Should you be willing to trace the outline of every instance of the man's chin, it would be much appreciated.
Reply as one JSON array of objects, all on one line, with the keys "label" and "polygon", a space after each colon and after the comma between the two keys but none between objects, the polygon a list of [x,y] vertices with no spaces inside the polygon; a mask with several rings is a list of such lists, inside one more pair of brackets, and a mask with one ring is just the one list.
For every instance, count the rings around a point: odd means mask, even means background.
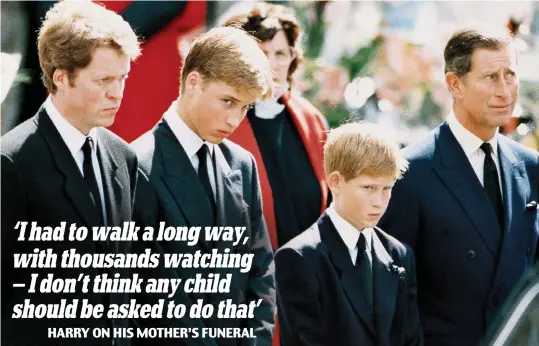
[{"label": "man's chin", "polygon": [[115,119],[115,115],[114,115],[109,118],[105,119],[104,119],[98,124],[96,124],[96,127],[102,127],[107,128],[113,125]]},{"label": "man's chin", "polygon": [[499,127],[507,125],[510,121],[512,117],[512,113],[506,113],[504,114],[497,114],[491,115],[490,119],[489,124],[492,127]]},{"label": "man's chin", "polygon": [[206,138],[205,137],[205,141],[210,142],[208,143],[216,144],[217,145],[222,143],[225,138],[223,137],[210,136]]}]

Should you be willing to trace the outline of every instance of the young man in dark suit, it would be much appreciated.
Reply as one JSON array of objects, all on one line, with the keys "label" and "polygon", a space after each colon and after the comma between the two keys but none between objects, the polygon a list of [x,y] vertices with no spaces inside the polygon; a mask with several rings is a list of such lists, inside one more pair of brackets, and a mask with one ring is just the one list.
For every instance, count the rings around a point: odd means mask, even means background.
[{"label": "young man in dark suit", "polygon": [[[224,254],[254,254],[251,269],[243,272],[236,268],[174,268],[172,275],[184,281],[200,273],[205,278],[214,273],[223,277],[232,273],[231,292],[178,294],[174,301],[190,306],[200,299],[217,307],[220,302],[230,299],[234,304],[248,304],[253,301],[261,300],[260,306],[256,308],[254,318],[191,319],[187,316],[180,320],[158,321],[138,321],[139,326],[170,325],[196,328],[200,331],[205,327],[251,328],[256,338],[185,339],[181,341],[188,345],[271,345],[276,310],[275,301],[273,258],[269,237],[263,217],[260,188],[255,161],[249,152],[226,139],[239,125],[248,110],[258,98],[268,98],[272,92],[272,76],[268,60],[253,38],[243,31],[235,28],[215,28],[195,39],[181,71],[181,91],[179,97],[164,114],[162,120],[151,130],[132,143],[145,176],[135,210],[137,220],[144,224],[157,224],[161,222],[173,227],[186,226],[238,226],[247,227],[242,239],[248,238],[247,242],[241,241],[236,247],[224,240],[206,241],[202,232],[198,243],[191,247],[184,241],[164,241],[159,244],[164,253],[210,254],[214,251]],[[175,344],[176,340],[157,340],[157,344]]]},{"label": "young man in dark suit", "polygon": [[348,346],[389,346],[422,345],[422,335],[416,303],[415,265],[413,251],[375,226],[387,207],[393,185],[405,170],[407,163],[401,156],[397,144],[384,135],[385,129],[374,124],[347,124],[330,132],[324,151],[324,166],[327,182],[333,196],[332,204],[314,225],[278,250],[275,257],[279,315],[283,346],[327,346],[331,345]]},{"label": "young man in dark suit", "polygon": [[[124,252],[123,245],[112,242],[93,242],[90,229],[94,226],[115,226],[131,220],[138,166],[136,156],[124,141],[103,127],[110,126],[121,103],[125,80],[130,68],[130,62],[140,54],[139,43],[132,29],[120,16],[92,2],[65,2],[58,3],[48,11],[39,35],[38,44],[40,62],[43,72],[43,81],[50,95],[36,115],[13,129],[1,139],[2,264],[2,345],[73,345],[73,339],[50,339],[47,328],[76,327],[102,328],[121,327],[125,321],[109,320],[105,317],[98,319],[12,319],[13,306],[29,299],[32,304],[59,304],[62,299],[88,299],[91,304],[122,303],[126,296],[89,293],[59,294],[28,293],[31,273],[39,273],[41,279],[49,272],[57,279],[78,279],[81,268],[60,268],[60,257],[63,251],[74,249],[80,254],[101,252],[108,253]],[[57,267],[48,269],[14,269],[14,253],[33,253],[35,248],[51,248],[58,256]],[[40,227],[49,226],[54,228],[66,221],[65,241],[18,241],[19,232],[15,228],[19,222],[29,222],[25,233],[28,238],[32,221]],[[72,224],[88,227],[90,234],[84,241],[67,241],[67,231]],[[111,339],[95,339],[91,336],[77,340],[78,345],[112,345]],[[93,277],[104,273],[99,269],[88,268],[84,271]],[[121,340],[114,340],[117,346],[125,343]],[[25,287],[13,287],[23,283]]]},{"label": "young man in dark suit", "polygon": [[447,120],[425,138],[404,149],[404,156],[410,163],[409,173],[396,184],[393,197],[386,214],[380,225],[396,238],[412,247],[417,255],[419,306],[426,344],[430,346],[476,346],[513,288],[536,261],[539,230],[537,207],[539,184],[539,157],[537,153],[498,133],[498,128],[509,122],[517,103],[519,84],[517,62],[517,48],[508,32],[479,27],[455,32],[447,43],[444,51],[446,83],[453,97],[453,109]]}]

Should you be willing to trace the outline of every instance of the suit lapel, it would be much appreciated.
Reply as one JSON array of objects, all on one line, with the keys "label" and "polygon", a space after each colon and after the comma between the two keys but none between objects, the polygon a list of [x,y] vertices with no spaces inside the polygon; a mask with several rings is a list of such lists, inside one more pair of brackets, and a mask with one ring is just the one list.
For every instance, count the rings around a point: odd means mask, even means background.
[{"label": "suit lapel", "polygon": [[456,199],[466,214],[488,249],[494,259],[498,251],[499,241],[499,234],[493,236],[494,232],[500,232],[496,215],[484,190],[471,165],[462,148],[452,133],[446,122],[439,127],[436,140],[437,143],[435,155],[437,157],[434,161],[434,170],[449,191]]},{"label": "suit lapel", "polygon": [[64,141],[43,107],[39,111],[35,120],[37,127],[42,134],[50,149],[52,158],[57,168],[64,175],[64,191],[85,223],[87,227],[91,227],[95,225],[99,225],[101,218],[91,199],[88,187],[72,155]]},{"label": "suit lapel", "polygon": [[372,231],[372,252],[374,283],[374,295],[375,317],[377,333],[377,339],[380,344],[389,344],[389,342],[381,342],[384,340],[388,340],[388,338],[395,310],[397,291],[399,283],[399,277],[390,271],[390,267],[393,263],[393,260],[380,240],[377,234],[378,230]]},{"label": "suit lapel", "polygon": [[[246,217],[244,211],[242,175],[240,170],[232,171],[220,147],[216,145],[214,148],[214,163],[216,180],[217,227],[228,226],[232,227],[237,226],[248,226],[245,219]],[[237,247],[233,247],[232,243],[221,240],[213,244],[219,253],[225,253],[225,249],[229,249],[230,253],[237,253]],[[231,271],[223,267],[213,269],[213,273],[219,274],[222,279]],[[216,295],[208,294],[208,300],[216,302],[223,299],[223,295]],[[233,286],[237,282],[233,280]],[[243,234],[250,234],[248,231]]]},{"label": "suit lapel", "polygon": [[341,238],[326,212],[320,218],[317,223],[320,231],[321,237],[328,248],[330,257],[334,266],[340,274],[340,283],[351,305],[361,321],[366,325],[368,330],[375,336],[376,334],[372,316],[369,312],[370,308],[368,304],[362,295],[361,290],[362,285],[360,276],[353,264],[348,249]]},{"label": "suit lapel", "polygon": [[526,175],[525,171],[524,162],[518,160],[509,147],[506,138],[502,136],[499,136],[498,144],[499,154],[499,162],[501,167],[503,196],[505,215],[505,220],[504,235],[506,236],[517,230],[512,230],[511,226],[515,224],[519,225],[522,224],[522,220],[514,219],[523,216],[523,213],[519,213],[513,209],[521,205],[523,212],[525,204],[524,190],[521,186],[522,178]]},{"label": "suit lapel", "polygon": [[[239,170],[231,171],[230,167],[219,146],[214,146],[216,185],[217,196],[216,200],[217,206],[217,226],[245,226],[245,221],[243,217],[244,213],[241,212],[245,210],[243,199],[242,188],[243,185],[241,171]],[[231,244],[221,241],[218,244],[218,249],[223,250]]]},{"label": "suit lapel", "polygon": [[527,183],[528,179],[522,179],[526,176],[524,162],[518,160],[513,153],[510,147],[507,139],[503,136],[499,136],[498,145],[499,159],[502,175],[502,185],[505,216],[505,223],[502,247],[499,270],[503,270],[503,264],[511,261],[510,254],[512,254],[518,246],[515,242],[519,240],[519,236],[522,232],[521,225],[525,225],[524,216],[524,209],[526,204],[525,195],[525,191],[529,189]]},{"label": "suit lapel", "polygon": [[121,216],[122,206],[122,196],[121,192],[123,187],[117,175],[118,166],[112,154],[105,145],[103,136],[101,135],[98,140],[97,153],[99,159],[105,197],[106,208],[107,212],[108,225],[111,226],[119,225],[122,220]]},{"label": "suit lapel", "polygon": [[[211,225],[212,208],[193,166],[185,151],[169,127],[165,120],[161,120],[157,125],[154,131],[157,145],[162,156],[165,173],[161,178],[169,190],[178,207],[184,215],[189,226],[198,226],[203,227]],[[211,251],[211,244],[200,237],[199,244],[207,251]]]},{"label": "suit lapel", "polygon": [[[101,175],[103,184],[103,189],[105,202],[105,206],[107,214],[107,226],[121,226],[122,218],[122,210],[124,210],[122,203],[122,191],[123,187],[117,175],[118,166],[112,154],[106,146],[103,134],[98,138],[97,153],[100,164]],[[115,242],[107,241],[107,246],[115,252],[118,252],[118,247],[120,242]]]}]

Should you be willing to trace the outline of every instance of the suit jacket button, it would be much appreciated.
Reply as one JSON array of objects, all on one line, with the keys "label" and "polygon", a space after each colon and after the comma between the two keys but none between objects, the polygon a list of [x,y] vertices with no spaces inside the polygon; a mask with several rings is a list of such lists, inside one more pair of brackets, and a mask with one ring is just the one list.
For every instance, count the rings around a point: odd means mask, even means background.
[{"label": "suit jacket button", "polygon": [[475,251],[470,249],[469,251],[468,249],[467,256],[470,259],[474,259],[476,255],[475,256]]},{"label": "suit jacket button", "polygon": [[488,304],[487,302],[487,307],[489,308],[493,308],[494,306],[494,305],[493,301],[489,299]]}]

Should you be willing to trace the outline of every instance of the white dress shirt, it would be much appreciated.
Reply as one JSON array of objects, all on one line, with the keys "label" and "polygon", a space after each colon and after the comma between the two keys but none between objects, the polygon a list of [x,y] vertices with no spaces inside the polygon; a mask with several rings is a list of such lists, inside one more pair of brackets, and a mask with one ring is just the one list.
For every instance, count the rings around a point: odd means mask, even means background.
[{"label": "white dress shirt", "polygon": [[[46,100],[44,105],[45,109],[51,120],[63,139],[72,155],[80,171],[82,176],[84,176],[83,169],[84,155],[82,148],[86,140],[86,136],[77,129],[63,117],[52,102],[51,95]],[[98,142],[97,132],[94,127],[89,133],[87,137],[91,137],[95,147],[92,150],[92,163],[100,194],[102,209],[102,214],[104,218],[105,225],[107,225],[107,217],[103,183],[102,179],[101,172],[96,150],[97,150]]]},{"label": "white dress shirt", "polygon": [[[171,104],[168,110],[164,114],[164,118],[168,124],[189,158],[196,172],[198,173],[199,161],[197,153],[203,144],[208,146],[210,155],[213,155],[214,151],[214,144],[203,140],[188,127],[177,112],[177,100]],[[209,178],[214,197],[216,199],[216,185],[213,164],[213,160],[208,160],[208,166],[207,164]]]},{"label": "white dress shirt", "polygon": [[[464,127],[457,119],[453,112],[451,112],[446,120],[453,134],[462,148],[481,184],[484,186],[484,167],[485,153],[480,147],[484,142]],[[502,199],[503,200],[502,180],[499,161],[498,159],[499,155],[497,143],[497,131],[493,138],[487,142],[492,146],[492,157],[497,169]]]},{"label": "white dress shirt", "polygon": [[333,202],[327,209],[326,212],[330,218],[340,236],[343,240],[348,250],[354,265],[356,264],[357,254],[358,250],[357,243],[359,239],[361,233],[363,233],[365,237],[366,241],[366,250],[370,261],[372,266],[372,256],[371,252],[372,236],[373,228],[366,228],[359,230],[339,215],[334,208]]}]

